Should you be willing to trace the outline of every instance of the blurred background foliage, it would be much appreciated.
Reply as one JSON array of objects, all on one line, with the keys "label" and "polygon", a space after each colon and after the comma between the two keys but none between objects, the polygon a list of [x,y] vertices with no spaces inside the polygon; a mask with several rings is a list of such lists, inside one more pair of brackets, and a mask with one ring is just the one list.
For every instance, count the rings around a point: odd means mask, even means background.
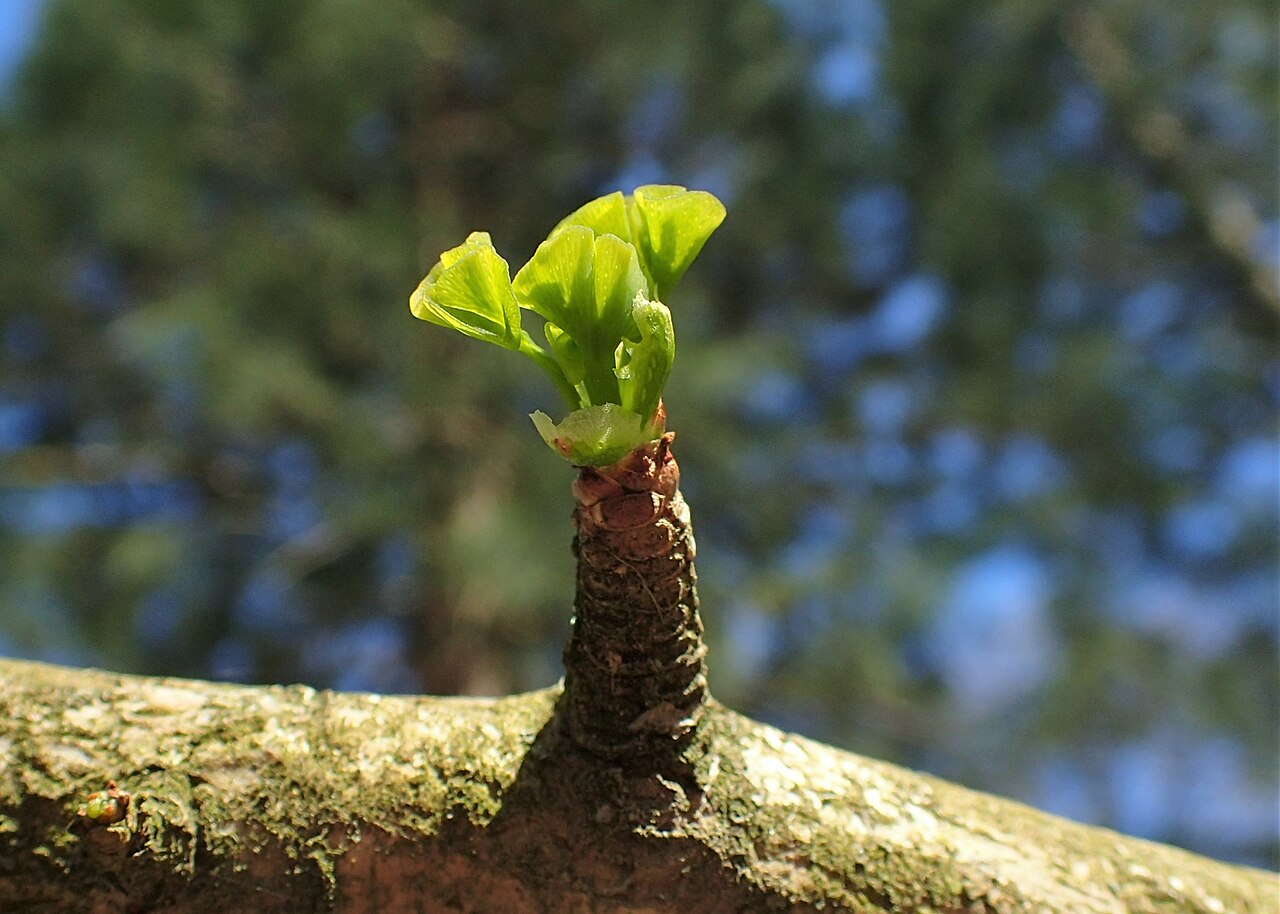
[{"label": "blurred background foliage", "polygon": [[731,706],[792,730],[1091,821],[1229,859],[1277,865],[1277,270],[1275,8],[1259,0],[1181,4],[1020,0],[719,0],[625,4],[592,0],[7,0],[0,172],[0,653],[135,672],[393,691],[500,693],[553,684],[571,605],[569,469],[544,448],[525,415],[557,400],[535,368],[412,320],[405,298],[441,250],[484,228],[517,267],[557,219],[591,196],[656,180],[710,189],[730,213],[672,302],[681,347],[667,401],[696,523],[714,692]]}]

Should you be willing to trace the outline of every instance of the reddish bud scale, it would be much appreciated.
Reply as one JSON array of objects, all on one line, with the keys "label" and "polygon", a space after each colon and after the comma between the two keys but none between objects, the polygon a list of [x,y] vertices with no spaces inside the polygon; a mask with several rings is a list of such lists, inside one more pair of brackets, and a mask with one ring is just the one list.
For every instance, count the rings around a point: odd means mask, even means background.
[{"label": "reddish bud scale", "polygon": [[618,760],[639,760],[679,750],[697,726],[706,692],[702,627],[697,611],[695,549],[688,509],[678,490],[679,470],[669,448],[674,434],[668,433],[608,467],[582,468],[572,487],[576,500],[574,549],[578,564],[573,634],[565,651],[564,719],[570,736],[578,745],[602,757]]},{"label": "reddish bud scale", "polygon": [[118,789],[114,781],[109,781],[106,790],[91,793],[77,810],[77,815],[83,819],[101,825],[112,825],[124,819],[128,810],[131,798],[129,794]]}]

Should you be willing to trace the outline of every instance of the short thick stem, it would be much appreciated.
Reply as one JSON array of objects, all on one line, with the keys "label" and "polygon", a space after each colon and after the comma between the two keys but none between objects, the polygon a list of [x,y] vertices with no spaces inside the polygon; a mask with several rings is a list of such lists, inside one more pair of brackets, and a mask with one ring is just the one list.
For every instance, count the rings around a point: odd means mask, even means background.
[{"label": "short thick stem", "polygon": [[574,484],[577,571],[574,628],[565,652],[565,687],[562,710],[568,733],[576,744],[602,757],[640,762],[677,753],[698,726],[706,695],[702,626],[697,610],[694,540],[687,506],[678,491],[679,470],[670,452],[671,432],[606,468],[583,468]]}]

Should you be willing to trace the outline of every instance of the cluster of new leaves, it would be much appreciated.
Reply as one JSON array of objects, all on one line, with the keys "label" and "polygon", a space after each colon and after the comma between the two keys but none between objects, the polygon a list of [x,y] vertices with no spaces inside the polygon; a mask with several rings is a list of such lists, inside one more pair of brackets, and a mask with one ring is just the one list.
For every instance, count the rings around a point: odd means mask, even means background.
[{"label": "cluster of new leaves", "polygon": [[[561,222],[512,279],[507,262],[497,253],[487,232],[473,232],[463,244],[444,253],[409,299],[414,316],[529,356],[552,379],[571,412],[559,425],[539,411],[531,418],[549,446],[578,466],[608,464],[662,432],[661,394],[674,358],[675,344],[670,312],[663,302],[725,215],[724,206],[711,194],[669,185],[648,185],[625,197],[618,191],[584,205]],[[542,317],[546,349],[539,345],[521,325],[522,309]]]}]

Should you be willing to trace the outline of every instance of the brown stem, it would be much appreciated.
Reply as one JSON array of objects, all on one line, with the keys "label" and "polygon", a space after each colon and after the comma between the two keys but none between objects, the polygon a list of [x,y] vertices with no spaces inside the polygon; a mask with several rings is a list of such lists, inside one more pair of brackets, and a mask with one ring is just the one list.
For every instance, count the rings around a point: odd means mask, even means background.
[{"label": "brown stem", "polygon": [[580,746],[604,758],[642,760],[678,751],[688,740],[701,718],[706,691],[702,627],[697,608],[694,542],[688,508],[678,490],[679,470],[669,448],[675,434],[669,432],[607,468],[582,468],[574,483],[577,572],[574,627],[563,657],[566,671],[562,711],[569,736]]}]

